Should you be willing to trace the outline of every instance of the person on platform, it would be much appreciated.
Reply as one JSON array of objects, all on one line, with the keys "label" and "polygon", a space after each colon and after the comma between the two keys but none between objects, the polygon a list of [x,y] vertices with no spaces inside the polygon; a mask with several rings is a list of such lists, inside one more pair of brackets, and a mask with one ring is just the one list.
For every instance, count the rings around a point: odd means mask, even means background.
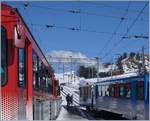
[{"label": "person on platform", "polygon": [[70,97],[70,102],[72,106],[73,104],[73,93]]},{"label": "person on platform", "polygon": [[66,98],[67,104],[67,106],[70,106],[70,94],[67,94]]}]

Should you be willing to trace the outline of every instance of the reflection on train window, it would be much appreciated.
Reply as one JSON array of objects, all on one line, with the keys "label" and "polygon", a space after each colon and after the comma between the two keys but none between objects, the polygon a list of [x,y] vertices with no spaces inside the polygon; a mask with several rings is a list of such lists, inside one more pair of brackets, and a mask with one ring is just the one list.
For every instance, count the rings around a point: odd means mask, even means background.
[{"label": "reflection on train window", "polygon": [[82,88],[80,86],[79,90],[80,88],[80,96],[82,96]]},{"label": "reflection on train window", "polygon": [[1,71],[0,69],[1,73],[1,84],[2,86],[6,84],[7,82],[7,34],[6,30],[2,25],[1,28]]},{"label": "reflection on train window", "polygon": [[121,84],[120,89],[120,91],[119,96],[122,97],[124,96],[124,88]]},{"label": "reflection on train window", "polygon": [[33,49],[33,56],[32,54],[33,64],[33,86],[35,90],[44,92],[48,93],[52,93],[52,82],[51,77],[49,72],[48,74],[48,71],[42,62],[39,58],[34,51]]},{"label": "reflection on train window", "polygon": [[138,81],[137,84],[137,99],[143,100],[144,96],[144,90],[143,85],[144,87],[144,82],[142,81]]},{"label": "reflection on train window", "polygon": [[85,95],[88,96],[88,87],[85,87],[85,91],[86,89],[85,93],[86,91]]},{"label": "reflection on train window", "polygon": [[118,94],[119,91],[118,88],[118,84],[115,84],[114,87],[114,97],[118,97],[119,96],[119,92]]},{"label": "reflection on train window", "polygon": [[91,86],[89,86],[87,87],[88,91],[88,97],[92,96],[91,95]]},{"label": "reflection on train window", "polygon": [[110,96],[112,96],[113,98],[114,94],[114,88],[111,84],[110,89]]},{"label": "reflection on train window", "polygon": [[83,95],[86,96],[86,91],[84,86],[83,89]]},{"label": "reflection on train window", "polygon": [[101,93],[102,95],[101,86],[98,86],[98,90],[99,94],[97,95],[102,96]]},{"label": "reflection on train window", "polygon": [[26,62],[25,59],[25,49],[23,49],[19,48],[18,52],[19,58],[19,62],[18,60],[19,64],[18,62],[19,66],[19,76],[18,74],[19,80],[19,84],[18,82],[19,87],[26,87],[26,83],[25,72],[26,72],[25,67],[26,66],[25,63]]},{"label": "reflection on train window", "polygon": [[147,82],[147,86],[148,84],[147,89],[147,93],[148,99],[149,101],[149,82]]},{"label": "reflection on train window", "polygon": [[127,89],[127,93],[126,97],[129,98],[131,97],[131,89]]},{"label": "reflection on train window", "polygon": [[37,71],[38,69],[38,58],[35,52],[33,51],[32,59],[33,61],[33,71]]},{"label": "reflection on train window", "polygon": [[109,96],[109,86],[107,85],[105,89],[105,95],[108,96]]},{"label": "reflection on train window", "polygon": [[51,94],[53,89],[52,82],[51,77],[50,79],[48,76],[48,92],[49,90]]},{"label": "reflection on train window", "polygon": [[130,98],[131,96],[131,85],[130,84],[126,84],[125,91],[125,96],[126,98]]},{"label": "reflection on train window", "polygon": [[33,71],[33,85],[34,89],[38,89],[39,88],[38,79],[38,57],[34,51],[33,52],[32,57],[33,63],[33,67],[32,65]]},{"label": "reflection on train window", "polygon": [[102,89],[102,96],[105,96],[105,86],[103,84]]}]

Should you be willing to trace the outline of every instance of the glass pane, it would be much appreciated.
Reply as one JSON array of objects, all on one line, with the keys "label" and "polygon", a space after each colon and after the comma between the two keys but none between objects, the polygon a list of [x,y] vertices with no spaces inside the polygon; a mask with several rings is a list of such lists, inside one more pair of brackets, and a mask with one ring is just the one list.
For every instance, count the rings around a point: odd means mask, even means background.
[{"label": "glass pane", "polygon": [[144,82],[143,81],[139,81],[138,83],[137,81],[137,98],[141,100],[143,100],[144,96],[144,89],[143,85],[144,87]]},{"label": "glass pane", "polygon": [[1,26],[1,71],[0,69],[1,73],[1,85],[4,86],[2,85],[6,84],[7,80],[7,36],[6,29],[5,28]]},{"label": "glass pane", "polygon": [[119,94],[122,98],[124,95],[124,87],[122,86],[120,86],[120,94]]},{"label": "glass pane", "polygon": [[130,98],[131,96],[131,85],[129,83],[127,86],[126,84],[125,92],[125,96],[126,98]]},{"label": "glass pane", "polygon": [[25,74],[25,49],[19,49],[19,87],[26,87]]},{"label": "glass pane", "polygon": [[34,51],[33,50],[32,58],[33,62],[32,60],[33,64],[32,69],[33,67],[32,71],[33,69],[33,85],[34,89],[38,89],[39,88],[38,79],[38,57]]},{"label": "glass pane", "polygon": [[33,51],[32,60],[33,58],[33,71],[37,71],[38,67],[38,61],[36,53]]}]

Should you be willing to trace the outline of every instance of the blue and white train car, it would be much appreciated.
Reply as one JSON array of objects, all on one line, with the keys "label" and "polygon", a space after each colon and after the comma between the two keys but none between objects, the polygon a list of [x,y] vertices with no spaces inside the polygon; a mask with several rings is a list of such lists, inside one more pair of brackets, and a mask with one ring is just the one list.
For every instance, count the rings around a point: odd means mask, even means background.
[{"label": "blue and white train car", "polygon": [[[100,111],[102,110],[115,113],[120,114],[124,117],[125,117],[129,119],[149,119],[149,74],[146,74],[142,75],[136,75],[128,77],[116,78],[110,78],[99,81],[91,85],[84,86],[80,86],[80,98],[81,102],[80,104],[98,111]],[[89,87],[89,90],[87,89],[85,87]],[[84,92],[86,95],[86,96],[83,94]],[[88,100],[88,104],[87,102]]]},{"label": "blue and white train car", "polygon": [[94,100],[94,96],[93,95],[95,94],[93,88],[94,87],[94,83],[98,82],[97,81],[97,79],[87,79],[85,80],[81,80],[79,86],[80,93],[79,100],[80,106],[83,106],[87,108],[88,109],[90,109],[92,106]]}]

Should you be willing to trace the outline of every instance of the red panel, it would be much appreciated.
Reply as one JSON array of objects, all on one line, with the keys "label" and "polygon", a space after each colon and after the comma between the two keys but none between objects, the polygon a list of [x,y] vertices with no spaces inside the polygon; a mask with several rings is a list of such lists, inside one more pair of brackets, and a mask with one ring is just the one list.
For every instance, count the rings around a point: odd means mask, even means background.
[{"label": "red panel", "polygon": [[18,70],[17,61],[17,48],[14,48],[13,45],[12,35],[13,37],[12,29],[10,28],[13,28],[13,24],[11,23],[7,24],[3,24],[3,26],[6,28],[8,37],[7,40],[8,38],[8,48],[7,52],[8,56],[7,54],[8,62],[8,80],[7,84],[3,87],[2,88],[2,113],[1,120],[7,120],[14,119],[18,119],[18,90],[17,85],[18,87],[17,82],[18,77],[17,72],[18,72],[17,68]]}]

